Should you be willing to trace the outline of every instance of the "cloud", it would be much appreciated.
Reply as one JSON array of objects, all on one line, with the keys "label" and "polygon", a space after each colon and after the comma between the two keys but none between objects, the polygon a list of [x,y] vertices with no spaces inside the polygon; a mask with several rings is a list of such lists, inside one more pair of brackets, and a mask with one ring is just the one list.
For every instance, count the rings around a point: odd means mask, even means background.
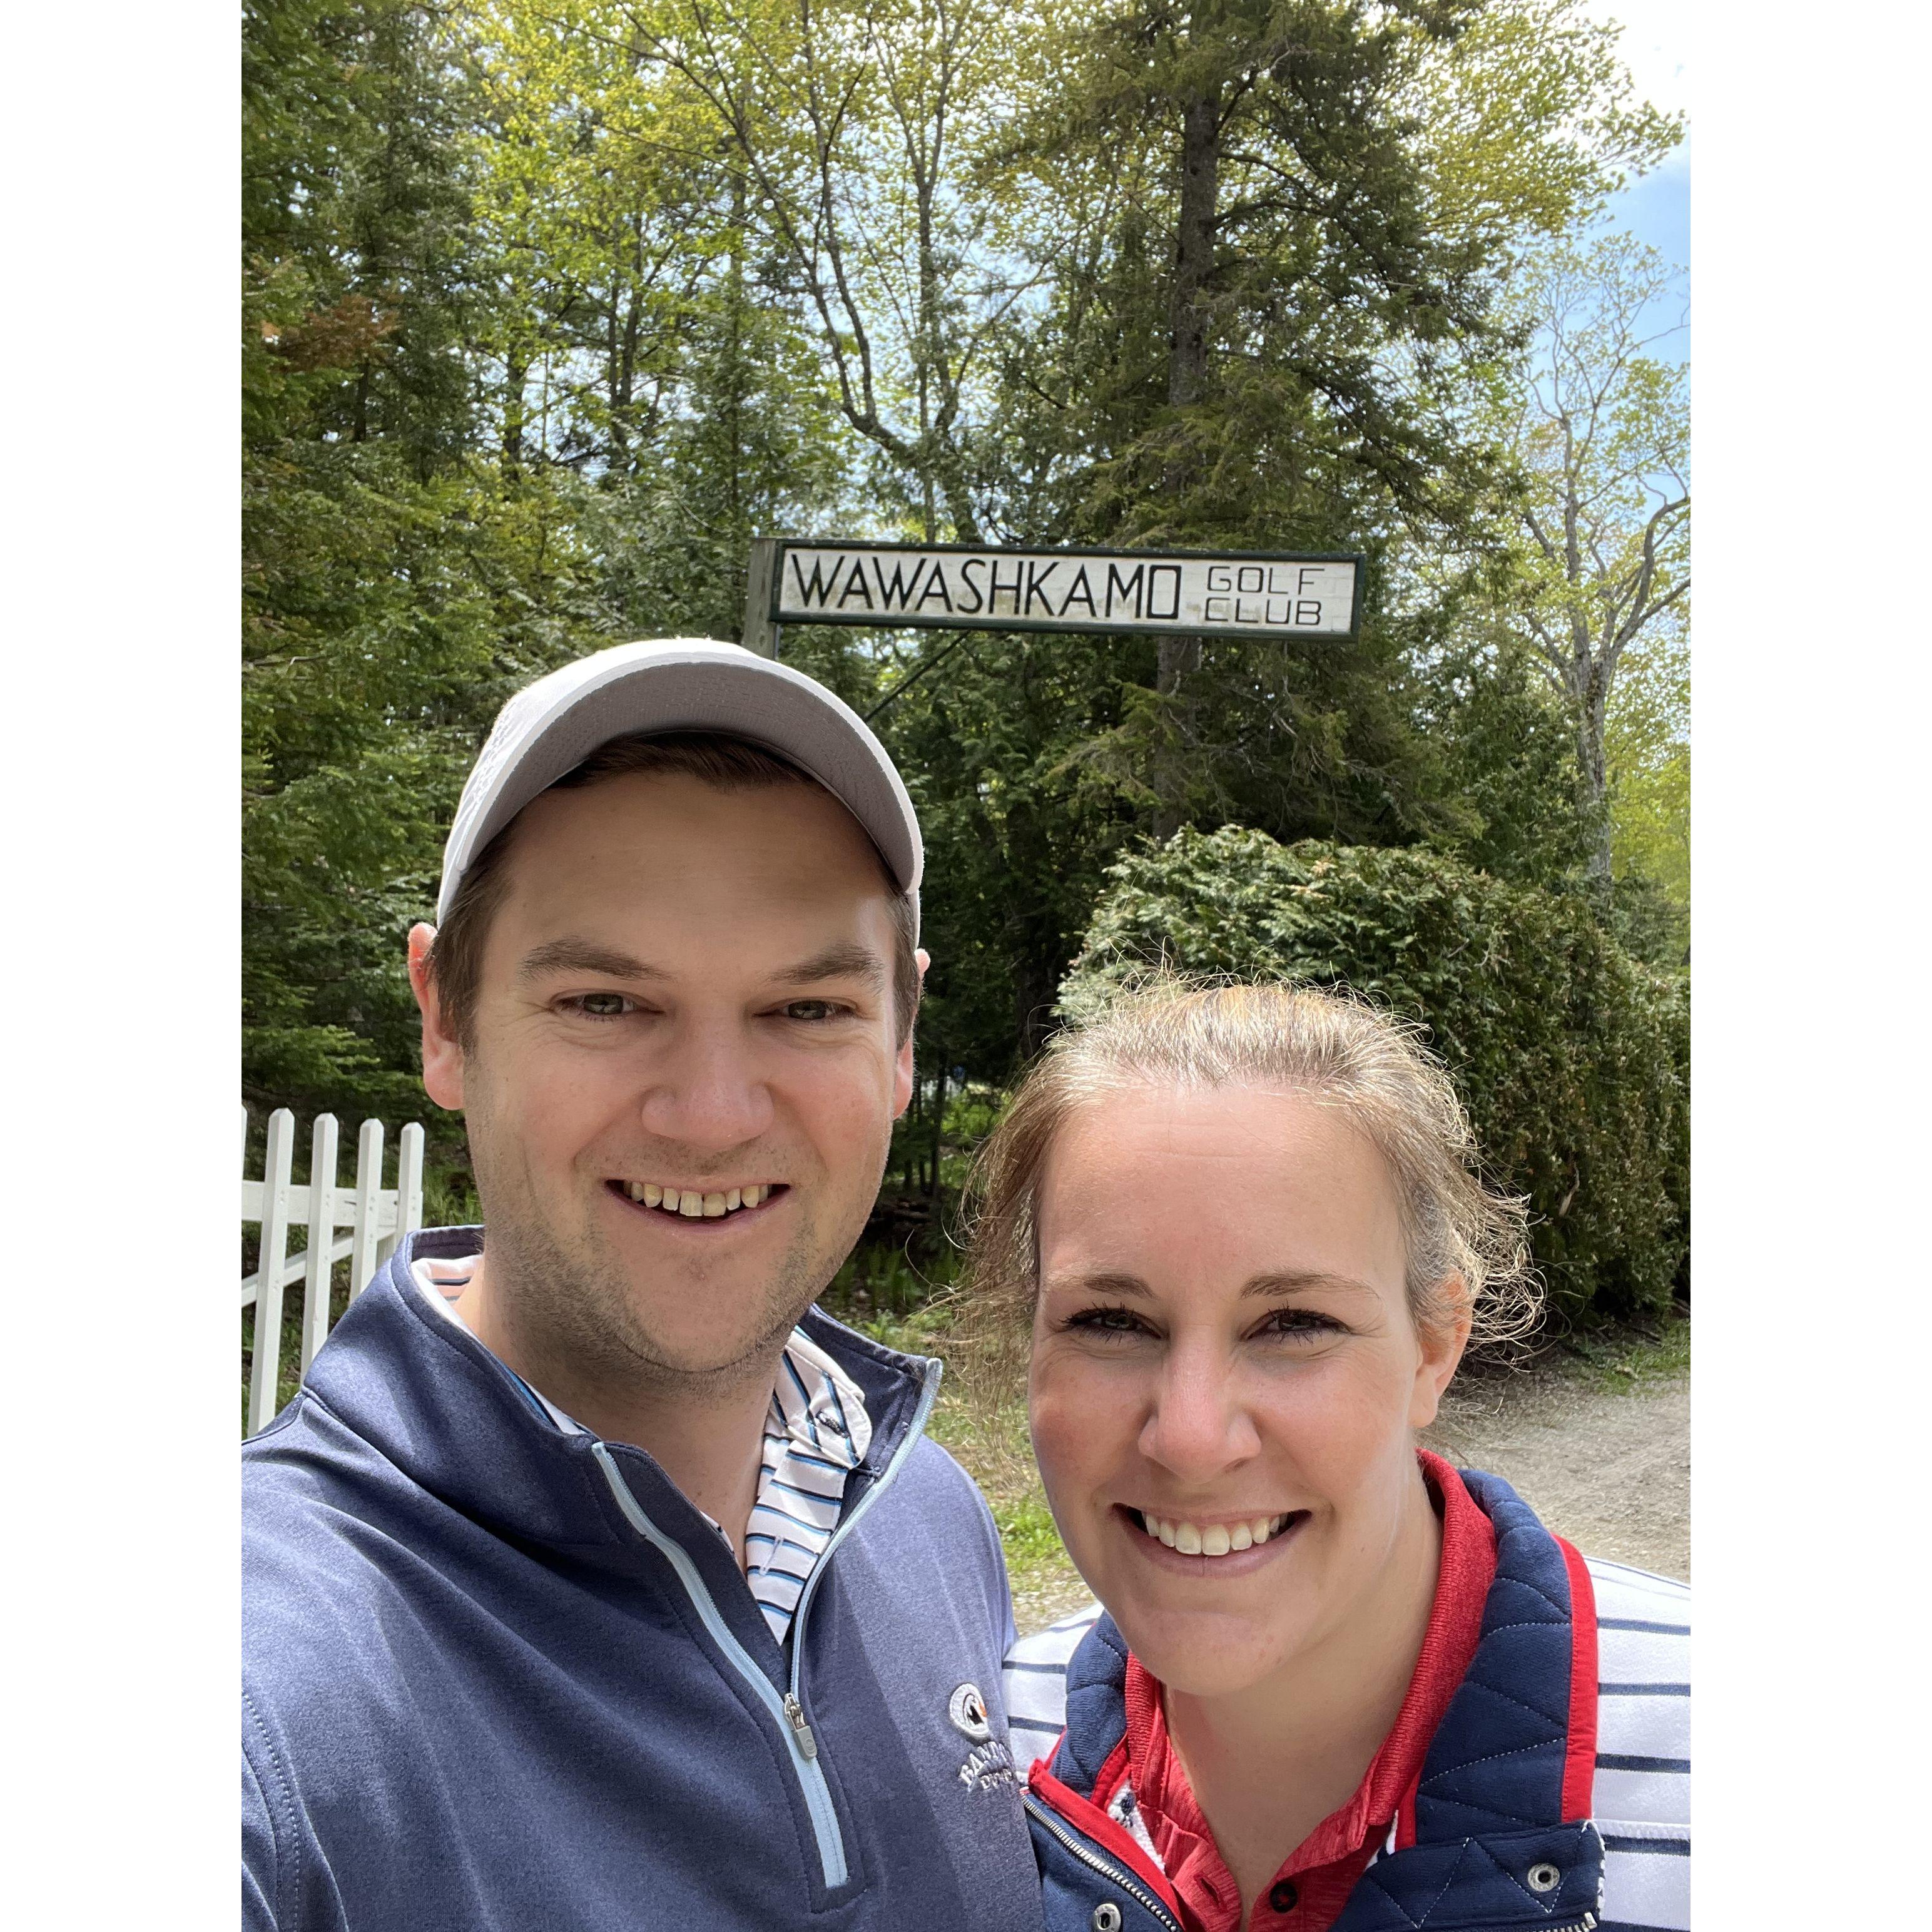
[{"label": "cloud", "polygon": [[[1617,23],[1623,28],[1618,48],[1638,88],[1653,104],[1663,110],[1690,111],[1690,11],[1682,0],[1586,0],[1585,10],[1597,20]],[[1688,172],[1690,143],[1688,137],[1663,164],[1658,173]]]}]

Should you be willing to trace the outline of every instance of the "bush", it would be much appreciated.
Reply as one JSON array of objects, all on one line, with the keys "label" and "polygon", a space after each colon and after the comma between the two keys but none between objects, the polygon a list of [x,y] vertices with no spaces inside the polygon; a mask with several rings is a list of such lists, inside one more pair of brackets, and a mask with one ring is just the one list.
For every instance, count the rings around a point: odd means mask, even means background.
[{"label": "bush", "polygon": [[1434,850],[1278,843],[1259,832],[1232,826],[1206,835],[1190,830],[1118,863],[1060,992],[1062,1012],[1076,1018],[1150,968],[1346,986],[1426,1028],[1468,1108],[1492,1181],[1529,1197],[1534,1247],[1557,1316],[1628,1315],[1664,1304],[1688,1274],[1688,992],[1683,984],[1631,958],[1576,898],[1508,885]]}]

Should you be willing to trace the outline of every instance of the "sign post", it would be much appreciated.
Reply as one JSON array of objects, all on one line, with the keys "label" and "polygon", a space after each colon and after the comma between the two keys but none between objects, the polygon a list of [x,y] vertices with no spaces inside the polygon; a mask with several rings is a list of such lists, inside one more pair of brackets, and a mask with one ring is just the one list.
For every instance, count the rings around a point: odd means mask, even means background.
[{"label": "sign post", "polygon": [[745,648],[766,658],[776,658],[778,628],[772,616],[775,571],[781,540],[756,537],[751,543],[747,594],[742,642]]},{"label": "sign post", "polygon": [[778,627],[794,622],[1070,632],[1118,632],[1342,640],[1358,635],[1364,560],[1359,556],[989,548],[766,538],[753,542],[743,643],[764,656],[775,656]]}]

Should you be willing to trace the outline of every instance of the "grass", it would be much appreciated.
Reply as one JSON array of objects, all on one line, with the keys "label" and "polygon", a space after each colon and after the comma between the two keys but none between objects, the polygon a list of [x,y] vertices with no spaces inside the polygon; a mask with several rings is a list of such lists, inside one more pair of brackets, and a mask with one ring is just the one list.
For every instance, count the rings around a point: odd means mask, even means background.
[{"label": "grass", "polygon": [[1072,1564],[1055,1526],[1032,1455],[1027,1424],[1023,1375],[1015,1362],[996,1362],[956,1334],[948,1304],[940,1302],[922,1306],[908,1317],[879,1316],[851,1323],[888,1347],[940,1357],[947,1368],[928,1431],[968,1471],[986,1498],[1002,1541],[1018,1629],[1024,1634],[1087,1601],[1091,1594]]},{"label": "grass", "polygon": [[1561,1338],[1538,1364],[1597,1388],[1612,1391],[1651,1386],[1688,1374],[1691,1366],[1690,1317],[1688,1305],[1676,1303],[1648,1320],[1614,1322],[1575,1331]]}]

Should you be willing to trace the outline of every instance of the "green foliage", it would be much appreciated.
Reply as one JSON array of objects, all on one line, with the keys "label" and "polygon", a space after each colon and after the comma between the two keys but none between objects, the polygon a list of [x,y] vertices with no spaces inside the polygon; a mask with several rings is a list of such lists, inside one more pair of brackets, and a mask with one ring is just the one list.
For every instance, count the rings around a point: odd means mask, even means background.
[{"label": "green foliage", "polygon": [[970,1088],[958,1094],[948,1106],[945,1118],[945,1136],[949,1143],[968,1149],[974,1148],[989,1136],[1004,1111],[1005,1096],[996,1090],[982,1087]]},{"label": "green foliage", "polygon": [[1444,596],[1436,619],[1442,641],[1430,643],[1419,674],[1419,722],[1438,754],[1443,788],[1457,807],[1457,817],[1429,842],[1474,867],[1516,884],[1561,890],[1573,888],[1585,873],[1593,826],[1582,802],[1570,717],[1525,646],[1462,592]]},{"label": "green foliage", "polygon": [[1631,943],[1644,956],[1676,967],[1688,964],[1690,938],[1689,674],[1688,644],[1681,631],[1665,631],[1647,638],[1624,659],[1612,696],[1605,729],[1612,867],[1618,899],[1642,924],[1642,937]]},{"label": "green foliage", "polygon": [[[243,28],[244,1094],[256,1106],[422,1115],[404,935],[431,907],[448,816],[481,736],[507,692],[556,663],[620,638],[739,633],[747,544],[754,533],[820,532],[1366,550],[1370,589],[1359,638],[1307,646],[1214,640],[1182,662],[1151,639],[789,630],[782,653],[870,717],[906,776],[926,832],[927,980],[916,1100],[896,1133],[878,1221],[849,1284],[856,1306],[910,1305],[944,1270],[945,1203],[1004,1088],[1051,1030],[1058,988],[1116,865],[1156,826],[1363,848],[1426,846],[1531,893],[1570,892],[1592,856],[1572,716],[1530,669],[1519,616],[1523,561],[1489,523],[1511,506],[1498,406],[1520,345],[1508,280],[1532,238],[1573,231],[1618,177],[1676,137],[1631,95],[1604,29],[1570,0],[1218,0],[1182,15],[1140,0],[1050,0],[1040,8],[711,0],[247,0]],[[1606,715],[1616,888],[1590,903],[1646,959],[1683,962],[1688,762],[1677,659],[1633,645]],[[1219,101],[1215,189],[1182,268],[1188,99]],[[432,1119],[432,1216],[474,1213],[456,1122]],[[1598,1213],[1581,1191],[1554,1227]]]},{"label": "green foliage", "polygon": [[472,80],[436,13],[394,1],[257,0],[244,19],[243,591],[243,1093],[257,1103],[398,1116],[423,1110],[413,1072],[416,1022],[404,967],[403,935],[433,905],[442,844],[464,775],[495,710],[513,688],[598,638],[598,612],[580,586],[573,477],[562,471],[506,484],[476,450],[470,359],[489,263],[473,220]]},{"label": "green foliage", "polygon": [[1228,828],[1208,836],[1185,830],[1165,847],[1132,852],[1118,863],[1061,993],[1064,1010],[1076,1017],[1156,963],[1183,970],[1346,986],[1401,1016],[1424,1022],[1468,1106],[1492,1179],[1529,1199],[1535,1252],[1558,1314],[1630,1312],[1668,1301],[1686,1252],[1688,998],[1678,986],[1633,960],[1606,934],[1583,899],[1508,884],[1429,849],[1378,850],[1306,842],[1286,847],[1253,830]]}]

